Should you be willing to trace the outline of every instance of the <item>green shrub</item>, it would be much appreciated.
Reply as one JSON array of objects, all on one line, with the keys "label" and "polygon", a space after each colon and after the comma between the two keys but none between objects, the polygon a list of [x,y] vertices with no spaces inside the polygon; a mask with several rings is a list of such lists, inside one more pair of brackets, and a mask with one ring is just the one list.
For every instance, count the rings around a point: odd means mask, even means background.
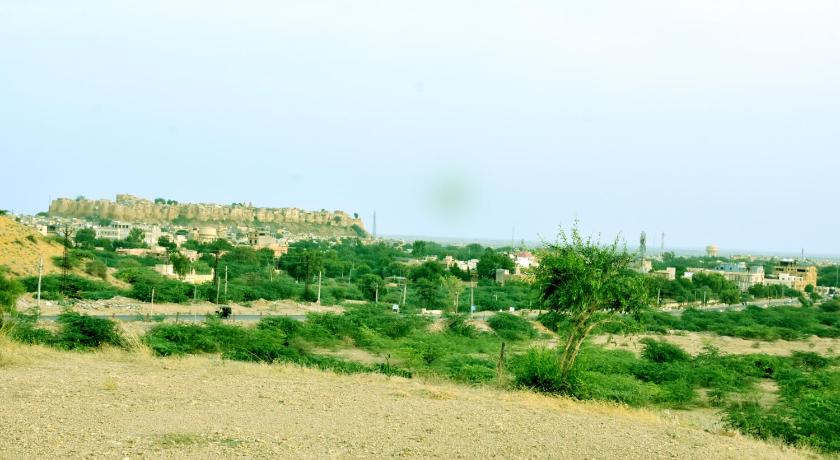
[{"label": "green shrub", "polygon": [[694,387],[691,382],[681,377],[680,379],[669,382],[662,385],[659,397],[659,401],[668,403],[674,406],[684,407],[694,402],[697,397]]},{"label": "green shrub", "polygon": [[489,360],[470,357],[454,356],[446,361],[447,375],[454,380],[466,383],[477,384],[492,381],[496,376],[496,364]]},{"label": "green shrub", "polygon": [[561,371],[558,356],[554,351],[543,348],[531,348],[524,354],[514,357],[510,362],[516,385],[538,391],[550,393],[556,393],[564,390],[564,383],[561,378]]},{"label": "green shrub", "polygon": [[467,319],[466,315],[460,314],[448,314],[444,317],[446,324],[446,332],[463,337],[473,338],[478,335],[478,330],[471,324],[467,323]]},{"label": "green shrub", "polygon": [[297,334],[301,328],[301,325],[299,321],[283,316],[273,316],[264,318],[257,324],[257,328],[260,329],[282,332],[286,337],[291,337]]},{"label": "green shrub", "polygon": [[488,325],[503,339],[514,341],[531,339],[537,336],[537,332],[528,320],[518,316],[509,313],[501,312],[493,315],[487,321]]},{"label": "green shrub", "polygon": [[568,393],[579,399],[596,399],[617,402],[637,407],[656,402],[659,398],[660,389],[654,384],[641,382],[631,376],[602,374],[597,372],[581,371],[575,371],[571,377]]},{"label": "green shrub", "polygon": [[59,315],[57,322],[60,326],[59,332],[55,335],[53,343],[60,348],[71,349],[79,349],[94,348],[103,345],[123,346],[123,340],[115,322],[108,319],[99,318],[67,311]]},{"label": "green shrub", "polygon": [[19,315],[2,325],[3,330],[8,336],[12,340],[23,343],[49,345],[53,343],[54,339],[54,334],[50,331],[46,329],[36,327],[36,318]]},{"label": "green shrub", "polygon": [[687,353],[678,346],[665,341],[659,341],[649,338],[645,338],[640,341],[644,346],[642,353],[642,357],[647,360],[657,363],[669,363],[679,361],[687,361],[691,358]]}]

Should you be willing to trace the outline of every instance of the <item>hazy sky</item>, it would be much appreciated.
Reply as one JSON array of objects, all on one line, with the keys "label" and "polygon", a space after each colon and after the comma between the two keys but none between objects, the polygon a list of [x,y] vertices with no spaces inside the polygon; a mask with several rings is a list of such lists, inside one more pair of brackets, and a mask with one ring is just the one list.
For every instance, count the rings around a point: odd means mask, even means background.
[{"label": "hazy sky", "polygon": [[256,206],[340,209],[361,214],[369,225],[375,208],[379,233],[509,239],[514,225],[517,239],[552,238],[558,226],[580,218],[584,231],[612,236],[621,231],[634,245],[643,229],[655,248],[664,230],[668,246],[688,247],[716,243],[722,248],[839,253],[837,197],[840,185],[840,3],[835,0],[570,1],[440,2],[348,1],[0,0],[0,208],[32,213],[46,209],[50,196],[113,198],[116,192],[200,202],[253,202]]}]

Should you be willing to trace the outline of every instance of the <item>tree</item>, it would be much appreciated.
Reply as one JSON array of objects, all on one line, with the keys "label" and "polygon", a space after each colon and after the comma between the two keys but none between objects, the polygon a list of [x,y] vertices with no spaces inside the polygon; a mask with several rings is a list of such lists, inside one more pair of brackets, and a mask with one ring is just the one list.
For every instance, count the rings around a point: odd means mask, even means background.
[{"label": "tree", "polygon": [[441,278],[441,283],[449,301],[451,301],[454,313],[458,313],[458,302],[460,295],[464,290],[464,286],[461,280],[455,276],[451,275],[446,275]]},{"label": "tree", "polygon": [[177,252],[176,252],[171,256],[170,260],[173,266],[173,270],[178,276],[182,281],[188,273],[190,269],[190,261],[188,258]]},{"label": "tree", "polygon": [[427,278],[422,278],[415,283],[415,288],[420,301],[424,307],[433,309],[441,305],[441,299],[440,286],[438,283]]},{"label": "tree", "polygon": [[370,273],[363,275],[356,279],[356,284],[368,300],[378,300],[378,296],[381,296],[384,285],[384,282],[382,278],[375,274]]},{"label": "tree", "polygon": [[619,248],[618,239],[610,245],[603,246],[599,242],[582,236],[575,225],[569,236],[561,229],[557,243],[547,243],[540,253],[540,263],[534,272],[542,306],[567,318],[571,328],[559,358],[561,383],[567,390],[569,376],[583,342],[596,326],[614,320],[616,316],[625,313],[636,313],[645,307],[647,302],[647,288],[641,275],[632,269],[633,256],[624,248]]},{"label": "tree", "polygon": [[490,279],[495,279],[497,269],[506,269],[511,271],[514,270],[514,262],[506,255],[498,252],[491,248],[486,248],[484,252],[481,256],[476,266],[476,271],[479,277]]},{"label": "tree", "polygon": [[90,228],[85,228],[77,230],[74,239],[77,245],[84,248],[93,248],[95,245],[96,237],[96,233],[94,229]]},{"label": "tree", "polygon": [[5,267],[0,266],[0,328],[3,324],[3,317],[5,313],[13,313],[15,310],[16,303],[18,296],[24,292],[23,286],[16,280],[7,274],[7,271]]},{"label": "tree", "polygon": [[170,252],[175,251],[177,248],[177,244],[170,240],[168,237],[164,236],[160,236],[157,242],[158,246],[164,247],[165,248]]},{"label": "tree", "polygon": [[129,232],[128,236],[126,237],[125,241],[133,245],[139,245],[143,243],[145,237],[145,233],[141,229],[137,228],[132,228]]}]

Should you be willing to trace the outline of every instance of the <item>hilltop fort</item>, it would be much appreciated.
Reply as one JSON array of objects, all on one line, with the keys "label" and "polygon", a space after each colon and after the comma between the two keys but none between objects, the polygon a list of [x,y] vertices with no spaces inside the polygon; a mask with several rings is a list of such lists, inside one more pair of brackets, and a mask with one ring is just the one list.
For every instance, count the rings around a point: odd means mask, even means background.
[{"label": "hilltop fort", "polygon": [[52,201],[49,208],[49,216],[85,218],[97,217],[119,221],[165,224],[170,223],[183,224],[192,223],[248,225],[259,224],[287,228],[299,233],[308,232],[319,234],[338,236],[358,236],[365,233],[363,221],[357,216],[352,216],[342,211],[308,211],[296,208],[261,208],[239,203],[229,205],[180,203],[170,200],[157,199],[153,201],[126,194],[117,194],[115,202],[106,199],[90,200],[80,197],[75,199],[59,198]]}]

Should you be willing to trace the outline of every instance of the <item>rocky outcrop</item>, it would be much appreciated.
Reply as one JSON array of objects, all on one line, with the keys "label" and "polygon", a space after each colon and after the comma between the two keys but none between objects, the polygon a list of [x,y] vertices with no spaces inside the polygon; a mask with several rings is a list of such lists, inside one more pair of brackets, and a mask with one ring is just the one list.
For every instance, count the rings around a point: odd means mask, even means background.
[{"label": "rocky outcrop", "polygon": [[314,233],[324,233],[316,230],[331,230],[326,233],[345,233],[349,235],[355,235],[354,225],[364,231],[364,225],[361,219],[353,217],[342,211],[307,211],[296,208],[259,208],[243,204],[226,205],[210,204],[191,204],[154,202],[130,195],[118,194],[115,201],[103,199],[96,200],[60,198],[52,201],[49,210],[51,216],[84,218],[93,216],[127,222],[162,223],[180,222],[226,224],[244,224],[251,225],[256,222],[279,226],[290,226],[301,229],[311,227]]}]

